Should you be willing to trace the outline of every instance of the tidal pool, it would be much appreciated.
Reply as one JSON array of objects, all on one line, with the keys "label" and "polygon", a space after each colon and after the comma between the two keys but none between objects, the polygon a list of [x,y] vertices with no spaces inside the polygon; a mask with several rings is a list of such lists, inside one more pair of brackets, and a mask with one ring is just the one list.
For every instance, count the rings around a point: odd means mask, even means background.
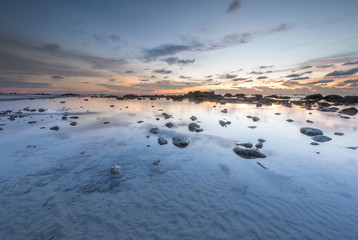
[{"label": "tidal pool", "polygon": [[[199,103],[185,101],[159,100],[130,100],[120,101],[109,98],[58,98],[10,101],[0,101],[0,111],[44,108],[44,112],[24,112],[24,116],[11,121],[8,115],[0,116],[0,189],[0,239],[275,239],[358,239],[358,148],[358,120],[354,116],[349,119],[341,118],[338,113],[309,110],[296,106],[290,108],[280,105],[257,107],[251,104],[223,104],[209,102]],[[267,158],[247,159],[236,155],[233,150],[237,142],[251,142],[254,146],[260,138],[266,140],[260,150]],[[315,145],[310,144],[314,140],[300,132],[300,127],[311,127],[319,129],[333,140]],[[189,145],[182,148],[173,145],[172,138],[177,136],[190,139]],[[188,124],[194,122],[201,126],[202,132],[189,131]],[[109,169],[114,165],[121,165],[120,175],[112,175]],[[168,144],[158,145],[160,135],[168,140]],[[219,124],[220,120],[232,122],[224,127]],[[148,132],[153,127],[160,129],[158,134]],[[163,112],[173,116],[165,120]],[[246,116],[259,117],[259,122]],[[343,132],[344,136],[337,136],[334,132]],[[165,126],[169,122],[173,124],[172,129]],[[59,131],[49,129],[58,125]],[[192,121],[190,116],[196,116],[198,120]],[[77,122],[76,126],[69,125],[73,121]]]}]

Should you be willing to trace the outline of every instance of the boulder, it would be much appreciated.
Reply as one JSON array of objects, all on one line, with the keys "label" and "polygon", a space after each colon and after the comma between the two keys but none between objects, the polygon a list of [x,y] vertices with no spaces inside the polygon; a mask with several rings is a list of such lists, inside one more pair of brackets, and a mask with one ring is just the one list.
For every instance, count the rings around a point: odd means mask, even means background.
[{"label": "boulder", "polygon": [[290,119],[285,120],[288,122],[294,122],[294,120]]},{"label": "boulder", "polygon": [[69,124],[72,126],[76,126],[78,123],[74,121]]},{"label": "boulder", "polygon": [[188,146],[190,142],[190,140],[185,137],[181,137],[178,136],[174,137],[172,139],[173,144],[178,147],[180,148],[184,148]]},{"label": "boulder", "polygon": [[167,119],[168,119],[172,117],[173,116],[164,112],[162,114],[166,120]]},{"label": "boulder", "polygon": [[261,138],[260,139],[259,137],[258,142],[263,143],[267,141]]},{"label": "boulder", "polygon": [[260,120],[260,118],[259,118],[255,116],[255,117],[252,118],[253,121],[256,122]]},{"label": "boulder", "polygon": [[255,146],[256,148],[261,149],[263,147],[263,143],[262,142],[258,142]]},{"label": "boulder", "polygon": [[243,158],[248,159],[262,158],[266,158],[267,156],[265,154],[261,152],[257,149],[247,148],[240,146],[238,146],[233,149],[233,150],[236,154]]},{"label": "boulder", "polygon": [[227,113],[227,109],[224,109],[220,111],[223,113]]}]

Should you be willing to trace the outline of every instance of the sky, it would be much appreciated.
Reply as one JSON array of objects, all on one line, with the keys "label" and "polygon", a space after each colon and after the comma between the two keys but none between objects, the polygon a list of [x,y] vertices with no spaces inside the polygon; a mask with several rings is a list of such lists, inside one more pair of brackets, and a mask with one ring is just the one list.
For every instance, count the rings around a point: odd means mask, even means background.
[{"label": "sky", "polygon": [[35,93],[41,92],[48,93],[161,94],[180,94],[195,90],[253,94],[306,94],[319,93],[323,94],[358,95],[358,0],[352,0],[207,0],[183,0],[179,1],[165,0],[85,0],[62,1],[52,0],[1,0],[0,17],[0,92]]}]

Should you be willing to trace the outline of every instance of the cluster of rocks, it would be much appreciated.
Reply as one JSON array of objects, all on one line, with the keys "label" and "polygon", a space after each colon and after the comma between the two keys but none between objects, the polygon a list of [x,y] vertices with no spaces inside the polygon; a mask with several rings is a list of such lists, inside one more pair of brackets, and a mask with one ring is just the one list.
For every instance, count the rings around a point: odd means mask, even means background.
[{"label": "cluster of rocks", "polygon": [[231,124],[231,121],[229,121],[219,120],[219,124],[223,127],[228,127],[226,126]]},{"label": "cluster of rocks", "polygon": [[313,141],[315,141],[316,142],[312,142],[311,145],[319,145],[318,141],[319,142],[326,142],[331,140],[333,139],[327,136],[324,136],[322,130],[316,128],[306,127],[302,127],[301,129],[300,127],[300,132],[305,135],[310,136]]},{"label": "cluster of rocks", "polygon": [[266,141],[263,139],[258,139],[258,143],[256,145],[255,143],[255,148],[253,148],[253,144],[249,142],[238,143],[234,143],[237,145],[233,150],[236,154],[243,158],[248,159],[262,158],[266,158],[268,156],[259,150],[260,149],[263,147],[263,143]]}]

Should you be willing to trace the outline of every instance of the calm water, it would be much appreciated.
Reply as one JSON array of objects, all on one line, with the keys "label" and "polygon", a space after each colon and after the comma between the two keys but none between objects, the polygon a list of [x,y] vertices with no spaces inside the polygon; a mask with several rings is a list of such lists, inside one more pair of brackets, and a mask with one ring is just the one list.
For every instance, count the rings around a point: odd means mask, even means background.
[{"label": "calm water", "polygon": [[[13,121],[1,116],[0,147],[0,239],[358,239],[358,151],[346,147],[358,147],[358,120],[354,117],[347,119],[340,118],[337,113],[309,111],[296,106],[289,108],[278,105],[258,108],[254,105],[177,102],[162,100],[152,101],[101,99],[66,98],[11,101],[0,102],[0,110],[19,110],[27,107],[48,109],[42,113],[35,112]],[[234,153],[235,142],[250,142],[256,145],[258,137],[266,140],[261,151],[268,156],[263,159],[244,159]],[[333,140],[312,147],[310,137],[301,134],[299,129],[306,126],[318,128]],[[191,141],[187,148],[178,148],[170,142],[173,136],[185,136]],[[198,133],[188,131],[189,118],[194,115],[198,118],[196,122],[205,131]],[[109,170],[112,165],[121,165],[122,169],[120,175],[111,175]],[[167,138],[169,143],[165,145],[158,145],[158,135]],[[79,119],[62,120],[64,112]],[[148,132],[151,127],[158,127],[160,131],[157,135]],[[230,125],[222,127],[218,120],[232,121]],[[260,117],[259,122],[253,122],[247,115]],[[152,160],[161,159],[159,166],[152,166]],[[172,118],[164,119],[162,112],[172,114]],[[166,122],[174,123],[173,129],[165,127]],[[58,125],[60,131],[53,131],[48,128]],[[345,136],[336,136],[333,132],[343,132]],[[257,160],[269,168],[265,169],[258,165]],[[78,125],[70,127],[70,121],[76,121]],[[227,113],[220,112],[226,107]],[[290,117],[294,122],[286,122]],[[253,130],[247,126],[257,126]]]}]

